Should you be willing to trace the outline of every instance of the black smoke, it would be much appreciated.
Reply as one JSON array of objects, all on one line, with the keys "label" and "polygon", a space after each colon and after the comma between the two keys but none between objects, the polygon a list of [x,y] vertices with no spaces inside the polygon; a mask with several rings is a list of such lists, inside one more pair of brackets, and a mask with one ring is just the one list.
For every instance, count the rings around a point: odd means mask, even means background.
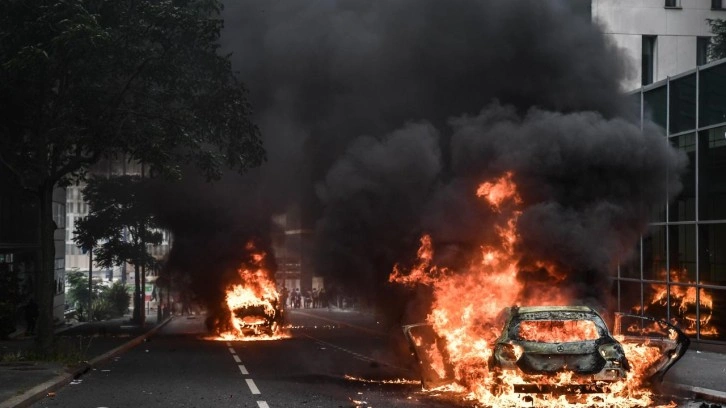
[{"label": "black smoke", "polygon": [[[519,221],[523,253],[547,258],[572,271],[581,271],[590,283],[604,280],[616,261],[627,256],[646,221],[649,206],[675,195],[685,159],[668,146],[660,129],[648,123],[641,132],[635,107],[618,86],[630,74],[629,63],[588,18],[573,11],[573,1],[510,0],[292,1],[234,1],[225,3],[223,51],[232,53],[233,66],[249,90],[268,154],[268,163],[250,175],[232,178],[197,195],[195,184],[182,199],[175,199],[166,206],[168,225],[183,224],[193,214],[202,214],[198,228],[172,229],[184,248],[174,247],[175,266],[207,278],[217,266],[206,258],[221,262],[251,236],[269,237],[269,216],[299,205],[305,227],[315,228],[315,273],[371,298],[386,292],[384,283],[392,265],[414,255],[420,233],[429,232],[440,245],[442,261],[454,266],[491,233],[492,213],[478,203],[472,191],[477,183],[512,169],[527,206]],[[573,274],[572,286],[583,281]]]}]

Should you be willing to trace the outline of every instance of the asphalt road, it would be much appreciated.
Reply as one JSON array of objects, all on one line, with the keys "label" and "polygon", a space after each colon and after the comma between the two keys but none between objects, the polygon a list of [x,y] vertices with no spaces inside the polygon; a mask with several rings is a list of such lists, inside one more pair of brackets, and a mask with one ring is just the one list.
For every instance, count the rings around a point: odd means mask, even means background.
[{"label": "asphalt road", "polygon": [[289,318],[291,338],[274,341],[225,342],[205,339],[206,334],[202,318],[176,318],[146,342],[97,367],[92,371],[57,392],[55,396],[36,403],[33,407],[253,407],[265,408],[288,407],[432,407],[457,406],[431,398],[413,381],[403,384],[384,384],[384,380],[404,379],[415,380],[416,374],[393,356],[397,334],[382,332],[373,320],[364,315],[335,313],[320,310],[302,313],[290,312]]},{"label": "asphalt road", "polygon": [[[444,396],[421,391],[413,361],[406,354],[407,347],[399,328],[387,332],[369,315],[318,310],[288,311],[290,338],[272,341],[217,341],[208,339],[202,316],[194,318],[177,317],[147,341],[104,363],[58,391],[53,397],[40,400],[32,407],[133,407],[254,407],[258,408],[307,407],[316,408],[367,407],[475,407],[456,394]],[[703,408],[702,401],[676,399],[678,407]],[[663,397],[663,402],[674,401],[673,397]],[[406,379],[404,383],[390,383],[398,379]]]}]

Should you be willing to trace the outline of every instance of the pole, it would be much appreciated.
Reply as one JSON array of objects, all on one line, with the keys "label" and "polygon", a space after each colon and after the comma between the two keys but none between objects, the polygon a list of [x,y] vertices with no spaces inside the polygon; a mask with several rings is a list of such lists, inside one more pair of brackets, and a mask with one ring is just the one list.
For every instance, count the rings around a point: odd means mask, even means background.
[{"label": "pole", "polygon": [[88,309],[88,321],[90,322],[92,319],[92,279],[93,251],[93,247],[91,247],[89,251],[89,265],[88,286],[89,290]]}]

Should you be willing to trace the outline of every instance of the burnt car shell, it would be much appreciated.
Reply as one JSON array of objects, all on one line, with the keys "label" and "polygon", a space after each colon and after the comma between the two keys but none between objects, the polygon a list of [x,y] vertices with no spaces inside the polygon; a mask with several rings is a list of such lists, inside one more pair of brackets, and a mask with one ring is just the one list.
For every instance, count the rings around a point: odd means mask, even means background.
[{"label": "burnt car shell", "polygon": [[238,308],[233,311],[242,331],[246,335],[259,335],[263,334],[270,335],[275,334],[279,328],[282,321],[282,311],[274,302],[274,311],[270,311],[263,305],[252,305]]},{"label": "burnt car shell", "polygon": [[[584,306],[538,306],[536,307],[514,307],[508,309],[508,317],[501,335],[495,343],[492,364],[493,368],[520,371],[524,377],[535,375],[550,375],[564,371],[572,371],[584,381],[615,381],[625,378],[629,365],[622,346],[610,333],[602,317],[592,308]],[[534,327],[552,325],[556,327],[577,324],[590,329],[589,335],[582,338],[568,338],[564,341],[558,340],[555,335],[552,339],[531,339],[522,334],[524,324],[534,324]]]},{"label": "burnt car shell", "polygon": [[[494,353],[488,364],[491,370],[519,370],[525,379],[533,379],[531,383],[514,385],[514,393],[548,393],[571,394],[608,392],[608,388],[598,385],[618,380],[628,368],[629,364],[623,353],[622,344],[627,343],[657,345],[663,355],[646,371],[646,377],[651,380],[661,380],[666,371],[681,358],[688,348],[690,341],[682,331],[670,323],[647,317],[616,313],[613,332],[609,331],[602,317],[591,308],[579,306],[541,306],[504,309],[500,322],[503,326],[502,334],[494,345]],[[541,314],[549,319],[557,316],[584,317],[591,319],[598,329],[597,339],[580,342],[564,342],[552,345],[542,344],[523,344],[521,340],[511,339],[510,329],[513,323],[522,321],[522,313]],[[439,336],[428,322],[403,326],[403,331],[409,342],[412,354],[419,364],[422,385],[426,390],[455,382],[454,368],[449,360],[445,339]],[[580,380],[578,384],[555,386],[543,386],[534,382],[538,376],[547,376],[562,370],[575,371]],[[621,336],[621,343],[612,334]],[[599,356],[592,353],[593,348],[598,351]],[[555,363],[544,362],[553,358]],[[612,368],[615,372],[603,371]],[[595,381],[599,377],[606,381]]]}]

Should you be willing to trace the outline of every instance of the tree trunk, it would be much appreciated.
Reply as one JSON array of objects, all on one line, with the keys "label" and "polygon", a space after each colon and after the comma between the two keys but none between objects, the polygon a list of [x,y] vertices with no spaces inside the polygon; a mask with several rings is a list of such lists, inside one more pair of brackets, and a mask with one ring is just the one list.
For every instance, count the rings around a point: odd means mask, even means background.
[{"label": "tree trunk", "polygon": [[36,268],[35,275],[35,295],[37,300],[39,312],[36,328],[37,332],[36,345],[41,352],[49,352],[53,341],[54,330],[53,309],[55,290],[55,246],[54,235],[56,226],[53,220],[52,202],[54,185],[49,183],[43,183],[38,191],[39,205],[39,241],[40,249],[39,264]]},{"label": "tree trunk", "polygon": [[142,327],[145,323],[146,315],[145,285],[146,281],[146,270],[145,265],[141,265],[141,306],[142,304],[141,313],[141,323]]},{"label": "tree trunk", "polygon": [[138,265],[134,265],[135,288],[134,293],[134,302],[133,321],[138,324],[142,324],[141,315],[142,308],[140,300],[141,300],[140,295],[140,278],[139,267]]}]

